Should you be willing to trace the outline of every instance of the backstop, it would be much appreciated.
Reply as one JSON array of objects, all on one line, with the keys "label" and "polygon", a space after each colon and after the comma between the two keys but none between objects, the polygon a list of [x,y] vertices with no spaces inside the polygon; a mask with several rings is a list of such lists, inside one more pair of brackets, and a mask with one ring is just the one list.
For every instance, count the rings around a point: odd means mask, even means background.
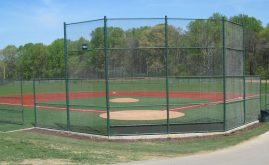
[{"label": "backstop", "polygon": [[158,134],[196,132],[226,131],[257,120],[260,112],[260,98],[261,82],[259,76],[249,76],[245,74],[244,29],[242,25],[223,19],[194,19],[172,18],[117,18],[109,19],[105,17],[101,19],[82,22],[64,24],[65,52],[65,77],[57,79],[49,79],[45,78],[35,79],[33,84],[36,122],[36,126],[41,127],[100,135]]}]

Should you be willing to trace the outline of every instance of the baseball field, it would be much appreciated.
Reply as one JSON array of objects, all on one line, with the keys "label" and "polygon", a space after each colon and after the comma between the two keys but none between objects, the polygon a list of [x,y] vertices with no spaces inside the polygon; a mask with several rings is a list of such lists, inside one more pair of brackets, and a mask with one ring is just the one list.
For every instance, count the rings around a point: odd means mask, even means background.
[{"label": "baseball field", "polygon": [[[38,80],[33,83],[32,81],[22,83],[16,82],[8,83],[1,85],[1,94],[0,98],[1,118],[4,122],[1,126],[1,131],[11,130],[22,127],[37,126],[65,130],[69,127],[71,131],[104,135],[107,133],[107,121],[113,134],[123,134],[133,127],[137,128],[131,133],[144,133],[136,127],[159,126],[152,129],[154,133],[162,133],[166,131],[166,126],[167,122],[172,125],[187,125],[192,126],[207,123],[222,124],[214,130],[221,129],[224,122],[222,79],[216,78],[192,78],[178,79],[174,78],[170,80],[168,99],[164,79],[112,80],[109,83],[109,90],[108,97],[106,99],[105,82],[101,80],[69,80],[69,91],[67,95],[64,80]],[[259,91],[259,83],[250,81],[246,83],[247,90],[246,95],[246,103],[249,107],[246,116],[248,122],[255,120],[256,109],[253,108],[259,101],[260,96]],[[227,112],[233,111],[232,115],[241,113],[240,108],[243,102],[243,96],[242,89],[237,89],[237,84],[241,85],[239,80],[230,84],[231,90],[226,95]],[[181,132],[176,128],[172,128],[170,132]],[[231,121],[233,126],[241,124],[235,121]],[[107,107],[109,110],[109,117],[107,114]],[[66,97],[70,98],[67,104]],[[23,89],[21,94],[20,86]],[[150,131],[148,127],[145,131]],[[193,131],[187,129],[186,132]],[[22,110],[22,104],[25,110]],[[166,119],[169,115],[169,121]],[[68,126],[68,120],[71,125]],[[109,122],[106,117],[110,118]]]}]

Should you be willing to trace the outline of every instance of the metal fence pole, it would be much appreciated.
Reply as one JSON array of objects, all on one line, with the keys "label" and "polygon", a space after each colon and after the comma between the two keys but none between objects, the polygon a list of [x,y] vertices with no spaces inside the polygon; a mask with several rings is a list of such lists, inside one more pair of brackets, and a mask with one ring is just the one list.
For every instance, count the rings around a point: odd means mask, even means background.
[{"label": "metal fence pole", "polygon": [[267,75],[265,75],[265,109],[269,109],[268,105],[269,107],[268,94],[268,85],[269,71],[269,55],[267,55],[266,57],[267,61],[266,59],[267,63]]},{"label": "metal fence pole", "polygon": [[24,124],[24,105],[23,92],[23,79],[21,76],[20,87],[21,98],[21,102],[22,116],[22,121]]},{"label": "metal fence pole", "polygon": [[222,42],[223,46],[222,44],[223,62],[223,102],[224,118],[224,131],[226,131],[226,50],[225,35],[225,19],[223,16],[222,21]]},{"label": "metal fence pole", "polygon": [[245,48],[245,31],[244,26],[242,26],[243,30],[243,38],[242,36],[243,40],[243,101],[244,117],[244,125],[246,122],[246,84],[245,69],[245,65],[246,65],[245,61],[246,57],[245,58],[246,53]]},{"label": "metal fence pole", "polygon": [[168,75],[169,77],[168,68],[168,25],[167,16],[165,16],[165,58],[166,74],[166,100],[167,116],[167,135],[170,131],[169,130],[170,123],[169,110],[169,82]]},{"label": "metal fence pole", "polygon": [[109,79],[108,64],[108,55],[107,48],[108,50],[107,35],[107,18],[108,17],[104,16],[104,48],[105,64],[105,79],[106,95],[106,102],[107,118],[107,135],[110,136],[110,111],[109,94],[109,82],[108,77]]},{"label": "metal fence pole", "polygon": [[268,84],[267,86],[268,80],[267,82],[268,77],[266,75],[265,82],[265,93],[264,91],[265,96],[265,100],[264,105],[265,103],[265,108],[266,110],[269,103],[268,102],[268,95],[267,97],[268,93],[267,94],[268,90],[267,92]]},{"label": "metal fence pole", "polygon": [[262,108],[262,80],[260,76],[260,111]]},{"label": "metal fence pole", "polygon": [[69,132],[70,128],[70,114],[69,97],[69,74],[68,69],[69,69],[68,65],[68,61],[67,44],[67,39],[66,28],[66,24],[64,21],[64,52],[65,68],[65,82],[66,98],[66,103],[67,119],[67,129]]},{"label": "metal fence pole", "polygon": [[38,122],[37,118],[37,114],[36,101],[36,90],[35,81],[35,77],[33,80],[33,90],[34,104],[34,109],[35,123],[35,127],[37,127],[37,120]]}]

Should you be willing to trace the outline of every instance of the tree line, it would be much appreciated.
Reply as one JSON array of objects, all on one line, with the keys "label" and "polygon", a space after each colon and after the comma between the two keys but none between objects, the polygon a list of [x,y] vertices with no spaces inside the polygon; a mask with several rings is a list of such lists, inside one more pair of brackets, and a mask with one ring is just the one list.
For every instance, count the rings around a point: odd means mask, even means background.
[{"label": "tree line", "polygon": [[[169,68],[169,75],[174,76],[207,76],[220,75],[222,72],[222,51],[221,47],[222,41],[222,37],[221,33],[222,27],[221,20],[224,16],[215,12],[208,20],[193,20],[183,27],[168,22],[167,30],[168,34],[169,56],[168,60]],[[165,75],[165,39],[164,24],[157,24],[152,26],[142,26],[134,28],[125,29],[121,27],[113,26],[108,26],[107,30],[108,34],[108,38],[109,70],[111,77],[125,76],[158,76]],[[9,45],[0,51],[0,79],[20,79],[29,80],[35,78],[63,78],[65,73],[64,52],[64,39],[58,39],[47,45],[40,43],[30,43],[17,47],[13,45]],[[100,78],[104,77],[104,64],[105,58],[103,49],[104,47],[104,31],[103,27],[98,27],[89,32],[91,37],[79,36],[74,39],[68,38],[67,42],[68,52],[68,64],[70,77],[85,77]],[[246,54],[246,73],[251,75],[258,74],[263,76],[269,74],[267,69],[269,54],[269,24],[263,28],[262,22],[254,17],[240,14],[229,18],[225,17],[226,20],[238,23],[243,24],[245,29],[244,35],[244,39]],[[238,50],[242,48],[242,31],[231,23],[226,25],[226,46],[234,50],[233,55],[241,56],[242,52],[238,53]],[[236,72],[236,60],[231,55],[231,59],[235,64],[230,66],[231,73]],[[82,45],[86,46],[87,50],[83,50]]]}]

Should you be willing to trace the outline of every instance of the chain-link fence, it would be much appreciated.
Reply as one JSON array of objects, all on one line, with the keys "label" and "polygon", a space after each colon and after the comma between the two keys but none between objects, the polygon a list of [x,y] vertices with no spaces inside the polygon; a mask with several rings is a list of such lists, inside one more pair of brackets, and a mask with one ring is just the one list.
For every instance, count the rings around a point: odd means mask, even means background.
[{"label": "chain-link fence", "polygon": [[16,80],[12,79],[4,78],[0,80],[0,122],[2,123],[15,124],[23,124],[24,119],[23,114],[24,114],[23,107],[22,82],[20,79]]},{"label": "chain-link fence", "polygon": [[244,71],[244,30],[242,25],[227,21],[223,19],[198,19],[156,18],[108,19],[101,19],[83,22],[64,24],[65,40],[65,77],[58,79],[38,79],[34,81],[36,121],[37,126],[86,133],[106,135],[145,134],[222,131],[228,130],[258,119],[260,108],[260,79],[256,76],[245,76]]},{"label": "chain-link fence", "polygon": [[262,77],[261,86],[261,109],[264,110],[269,110],[269,48],[260,48],[260,50],[258,51],[262,52],[264,58],[262,59],[265,60],[266,64],[266,66],[263,66],[266,68],[264,73],[262,74],[261,79]]}]

